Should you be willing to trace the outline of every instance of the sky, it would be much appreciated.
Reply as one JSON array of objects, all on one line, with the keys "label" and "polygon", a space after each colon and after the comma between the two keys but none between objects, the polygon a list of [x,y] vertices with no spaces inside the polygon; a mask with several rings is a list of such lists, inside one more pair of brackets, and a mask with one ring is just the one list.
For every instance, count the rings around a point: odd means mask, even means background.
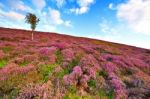
[{"label": "sky", "polygon": [[56,32],[62,34],[92,38],[108,41],[126,44],[144,48],[150,49],[150,0],[0,0],[0,27],[14,28],[23,29],[30,29],[30,25],[26,23],[25,22],[25,17],[28,12],[33,13],[37,16],[40,20],[36,28],[37,31]]}]

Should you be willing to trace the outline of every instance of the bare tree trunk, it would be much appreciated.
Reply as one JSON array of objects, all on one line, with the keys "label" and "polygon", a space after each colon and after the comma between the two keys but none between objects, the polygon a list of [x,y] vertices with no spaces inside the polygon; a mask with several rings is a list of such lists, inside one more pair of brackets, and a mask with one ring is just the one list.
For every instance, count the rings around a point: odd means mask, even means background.
[{"label": "bare tree trunk", "polygon": [[32,32],[32,42],[34,38],[33,37],[33,29]]}]

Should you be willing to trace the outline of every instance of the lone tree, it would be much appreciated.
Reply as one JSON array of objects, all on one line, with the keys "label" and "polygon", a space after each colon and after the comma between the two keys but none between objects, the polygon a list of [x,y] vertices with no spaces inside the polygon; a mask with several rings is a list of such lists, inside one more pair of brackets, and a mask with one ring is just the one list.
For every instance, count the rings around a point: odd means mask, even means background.
[{"label": "lone tree", "polygon": [[33,34],[34,31],[38,22],[40,21],[39,18],[38,19],[36,15],[31,13],[27,13],[26,17],[25,18],[25,22],[31,25],[32,33],[32,41],[34,39]]}]

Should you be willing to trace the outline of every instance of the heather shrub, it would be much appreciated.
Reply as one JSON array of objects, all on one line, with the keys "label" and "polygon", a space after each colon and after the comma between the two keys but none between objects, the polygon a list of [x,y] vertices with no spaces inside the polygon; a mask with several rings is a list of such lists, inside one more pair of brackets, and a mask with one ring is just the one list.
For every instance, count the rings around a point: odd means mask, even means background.
[{"label": "heather shrub", "polygon": [[80,66],[76,66],[72,69],[74,70],[68,75],[65,75],[63,78],[65,84],[68,85],[75,85],[75,86],[81,83],[78,82],[80,82],[80,78],[82,75],[82,71]]},{"label": "heather shrub", "polygon": [[0,94],[1,96],[8,95],[12,93],[17,90],[19,90],[17,88],[20,83],[21,85],[23,78],[24,80],[24,75],[18,74],[20,75],[11,75],[10,74],[9,79],[5,80],[0,82]]},{"label": "heather shrub", "polygon": [[1,50],[0,51],[0,59],[4,58],[5,57],[5,53]]},{"label": "heather shrub", "polygon": [[0,49],[2,49],[4,53],[8,53],[14,49],[12,46],[5,46]]},{"label": "heather shrub", "polygon": [[57,48],[55,47],[42,47],[44,48],[40,48],[39,51],[39,55],[40,59],[39,57],[40,61],[48,61],[53,63],[57,60],[56,59],[55,53],[57,52]]},{"label": "heather shrub", "polygon": [[31,62],[29,61],[24,59],[24,57],[19,57],[15,58],[12,62],[13,62],[17,64],[22,67],[25,66],[26,66]]},{"label": "heather shrub", "polygon": [[102,48],[97,47],[96,50],[97,51],[104,54],[112,54],[112,53]]},{"label": "heather shrub", "polygon": [[23,81],[22,84],[19,85],[19,88],[25,87],[23,86],[29,83],[37,83],[42,82],[43,75],[39,73],[37,72],[39,71],[34,70],[32,71],[28,71],[30,72],[26,73]]},{"label": "heather shrub", "polygon": [[64,58],[65,61],[70,61],[75,58],[75,53],[72,48],[70,48],[62,50],[62,54]]},{"label": "heather shrub", "polygon": [[70,74],[74,66],[77,66],[79,64],[80,58],[76,57],[77,58],[72,59],[68,64],[67,68],[69,72]]},{"label": "heather shrub", "polygon": [[131,69],[127,68],[123,68],[121,71],[121,75],[128,76],[133,74],[133,71]]},{"label": "heather shrub", "polygon": [[44,42],[44,43],[48,42],[48,38],[42,38],[41,37],[40,42]]},{"label": "heather shrub", "polygon": [[19,96],[18,95],[17,99],[31,99],[35,98],[36,99],[36,98],[41,99],[52,99],[54,94],[53,86],[52,85],[51,81],[46,82],[48,83],[40,84],[30,83],[22,88],[20,91]]}]

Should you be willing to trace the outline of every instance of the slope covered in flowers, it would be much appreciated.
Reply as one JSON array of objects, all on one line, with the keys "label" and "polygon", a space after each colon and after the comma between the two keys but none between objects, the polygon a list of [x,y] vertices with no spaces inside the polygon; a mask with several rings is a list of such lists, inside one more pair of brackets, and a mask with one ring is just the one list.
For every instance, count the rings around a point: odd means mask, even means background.
[{"label": "slope covered in flowers", "polygon": [[52,33],[48,33],[36,32],[34,36],[34,41],[31,41],[31,31],[20,30],[0,28],[0,99],[65,99],[150,99],[150,50],[138,48],[130,46],[101,41],[92,39],[76,37],[69,36]]}]

